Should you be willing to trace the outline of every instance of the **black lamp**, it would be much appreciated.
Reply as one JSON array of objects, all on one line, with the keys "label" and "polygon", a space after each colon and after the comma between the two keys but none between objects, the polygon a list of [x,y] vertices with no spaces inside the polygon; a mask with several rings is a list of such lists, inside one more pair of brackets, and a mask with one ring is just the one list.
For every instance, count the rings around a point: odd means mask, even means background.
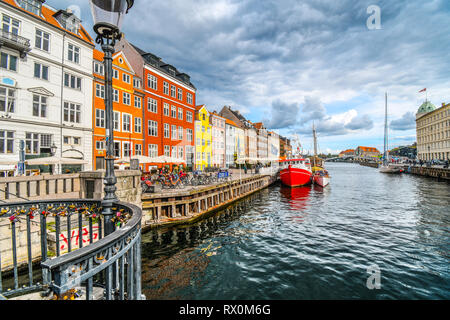
[{"label": "black lamp", "polygon": [[123,21],[123,17],[134,4],[134,0],[90,0],[92,13],[94,22],[94,30],[97,35],[96,42],[101,45],[104,55],[105,77],[105,117],[106,155],[105,159],[106,165],[106,169],[104,181],[104,197],[102,201],[103,215],[105,219],[105,237],[114,231],[114,225],[112,221],[113,213],[112,209],[114,204],[118,200],[115,193],[117,180],[114,171],[114,146],[113,123],[113,111],[112,96],[113,92],[112,83],[112,75],[113,71],[112,64],[112,56],[115,51],[114,47],[116,41],[120,40],[122,36],[120,29]]}]

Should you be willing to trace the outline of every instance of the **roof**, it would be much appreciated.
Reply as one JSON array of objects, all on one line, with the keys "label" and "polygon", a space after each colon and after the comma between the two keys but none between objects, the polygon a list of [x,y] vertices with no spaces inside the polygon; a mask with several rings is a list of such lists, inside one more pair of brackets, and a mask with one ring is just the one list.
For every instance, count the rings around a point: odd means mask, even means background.
[{"label": "roof", "polygon": [[[161,58],[150,52],[147,52],[130,43],[130,44],[142,57],[145,63],[157,69],[158,71],[170,76],[187,85],[191,87],[196,91],[196,87],[192,83],[188,74],[180,72],[177,68],[163,61]],[[175,75],[169,72],[169,68],[175,71]]]},{"label": "roof", "polygon": [[255,128],[260,129],[263,127],[263,123],[261,122],[257,122],[259,123],[255,123],[253,124]]},{"label": "roof", "polygon": [[353,153],[356,151],[353,149],[348,149],[346,150],[341,152],[340,154],[349,153]]},{"label": "roof", "polygon": [[417,113],[427,113],[435,110],[437,108],[429,101],[425,101],[419,108]]},{"label": "roof", "polygon": [[371,147],[369,147],[359,146],[358,148],[363,151],[368,152],[378,152],[379,154],[379,150],[375,148]]},{"label": "roof", "polygon": [[93,56],[94,60],[101,61],[105,60],[104,59],[104,53],[96,49],[94,49],[93,52]]},{"label": "roof", "polygon": [[233,126],[238,127],[234,121],[227,119],[226,120],[226,124]]},{"label": "roof", "polygon": [[21,7],[13,0],[0,0],[1,1],[10,5],[28,14],[48,23],[59,29],[64,31],[70,34],[91,44],[94,44],[92,39],[89,34],[80,23],[80,28],[79,33],[81,34],[76,34],[69,31],[61,26],[59,22],[55,19],[54,15],[62,10],[55,11],[46,5],[42,5],[41,12],[41,16],[36,15],[33,13],[26,10]]}]

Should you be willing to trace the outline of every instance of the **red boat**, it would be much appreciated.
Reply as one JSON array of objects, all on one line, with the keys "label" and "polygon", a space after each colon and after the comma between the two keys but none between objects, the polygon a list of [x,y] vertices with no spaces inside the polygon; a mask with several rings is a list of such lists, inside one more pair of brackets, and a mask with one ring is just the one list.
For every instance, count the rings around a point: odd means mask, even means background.
[{"label": "red boat", "polygon": [[285,168],[280,171],[280,178],[283,184],[290,187],[297,187],[307,185],[311,183],[312,172],[311,168],[310,159],[289,159],[287,160],[280,161],[280,163],[284,164]]}]

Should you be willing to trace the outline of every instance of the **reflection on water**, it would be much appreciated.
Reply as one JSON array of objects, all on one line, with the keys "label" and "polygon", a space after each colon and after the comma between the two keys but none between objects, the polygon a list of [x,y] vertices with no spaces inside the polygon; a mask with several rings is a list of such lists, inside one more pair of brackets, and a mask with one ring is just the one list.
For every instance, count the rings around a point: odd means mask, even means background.
[{"label": "reflection on water", "polygon": [[[450,299],[449,253],[450,245],[450,184],[408,175],[381,175],[376,169],[349,164],[330,164],[327,168],[333,178],[326,188],[312,186],[293,189],[275,185],[190,226],[151,231],[143,235],[142,261],[143,292],[148,299],[428,299]],[[381,271],[381,290],[369,290],[366,285],[368,275],[367,266],[377,264]]]}]

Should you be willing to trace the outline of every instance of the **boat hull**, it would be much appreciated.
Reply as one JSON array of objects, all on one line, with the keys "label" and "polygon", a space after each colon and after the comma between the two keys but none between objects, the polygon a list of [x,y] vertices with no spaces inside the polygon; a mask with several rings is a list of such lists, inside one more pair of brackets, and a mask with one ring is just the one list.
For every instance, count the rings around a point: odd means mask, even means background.
[{"label": "boat hull", "polygon": [[322,187],[326,187],[329,183],[330,182],[330,178],[326,176],[323,176],[315,175],[313,178],[314,183]]},{"label": "boat hull", "polygon": [[397,167],[387,166],[381,166],[379,169],[380,172],[383,173],[401,173],[401,169]]},{"label": "boat hull", "polygon": [[290,187],[297,187],[307,185],[311,183],[311,178],[312,174],[311,171],[305,170],[307,169],[295,168],[285,168],[287,169],[283,169],[280,173],[280,179],[283,184]]}]

